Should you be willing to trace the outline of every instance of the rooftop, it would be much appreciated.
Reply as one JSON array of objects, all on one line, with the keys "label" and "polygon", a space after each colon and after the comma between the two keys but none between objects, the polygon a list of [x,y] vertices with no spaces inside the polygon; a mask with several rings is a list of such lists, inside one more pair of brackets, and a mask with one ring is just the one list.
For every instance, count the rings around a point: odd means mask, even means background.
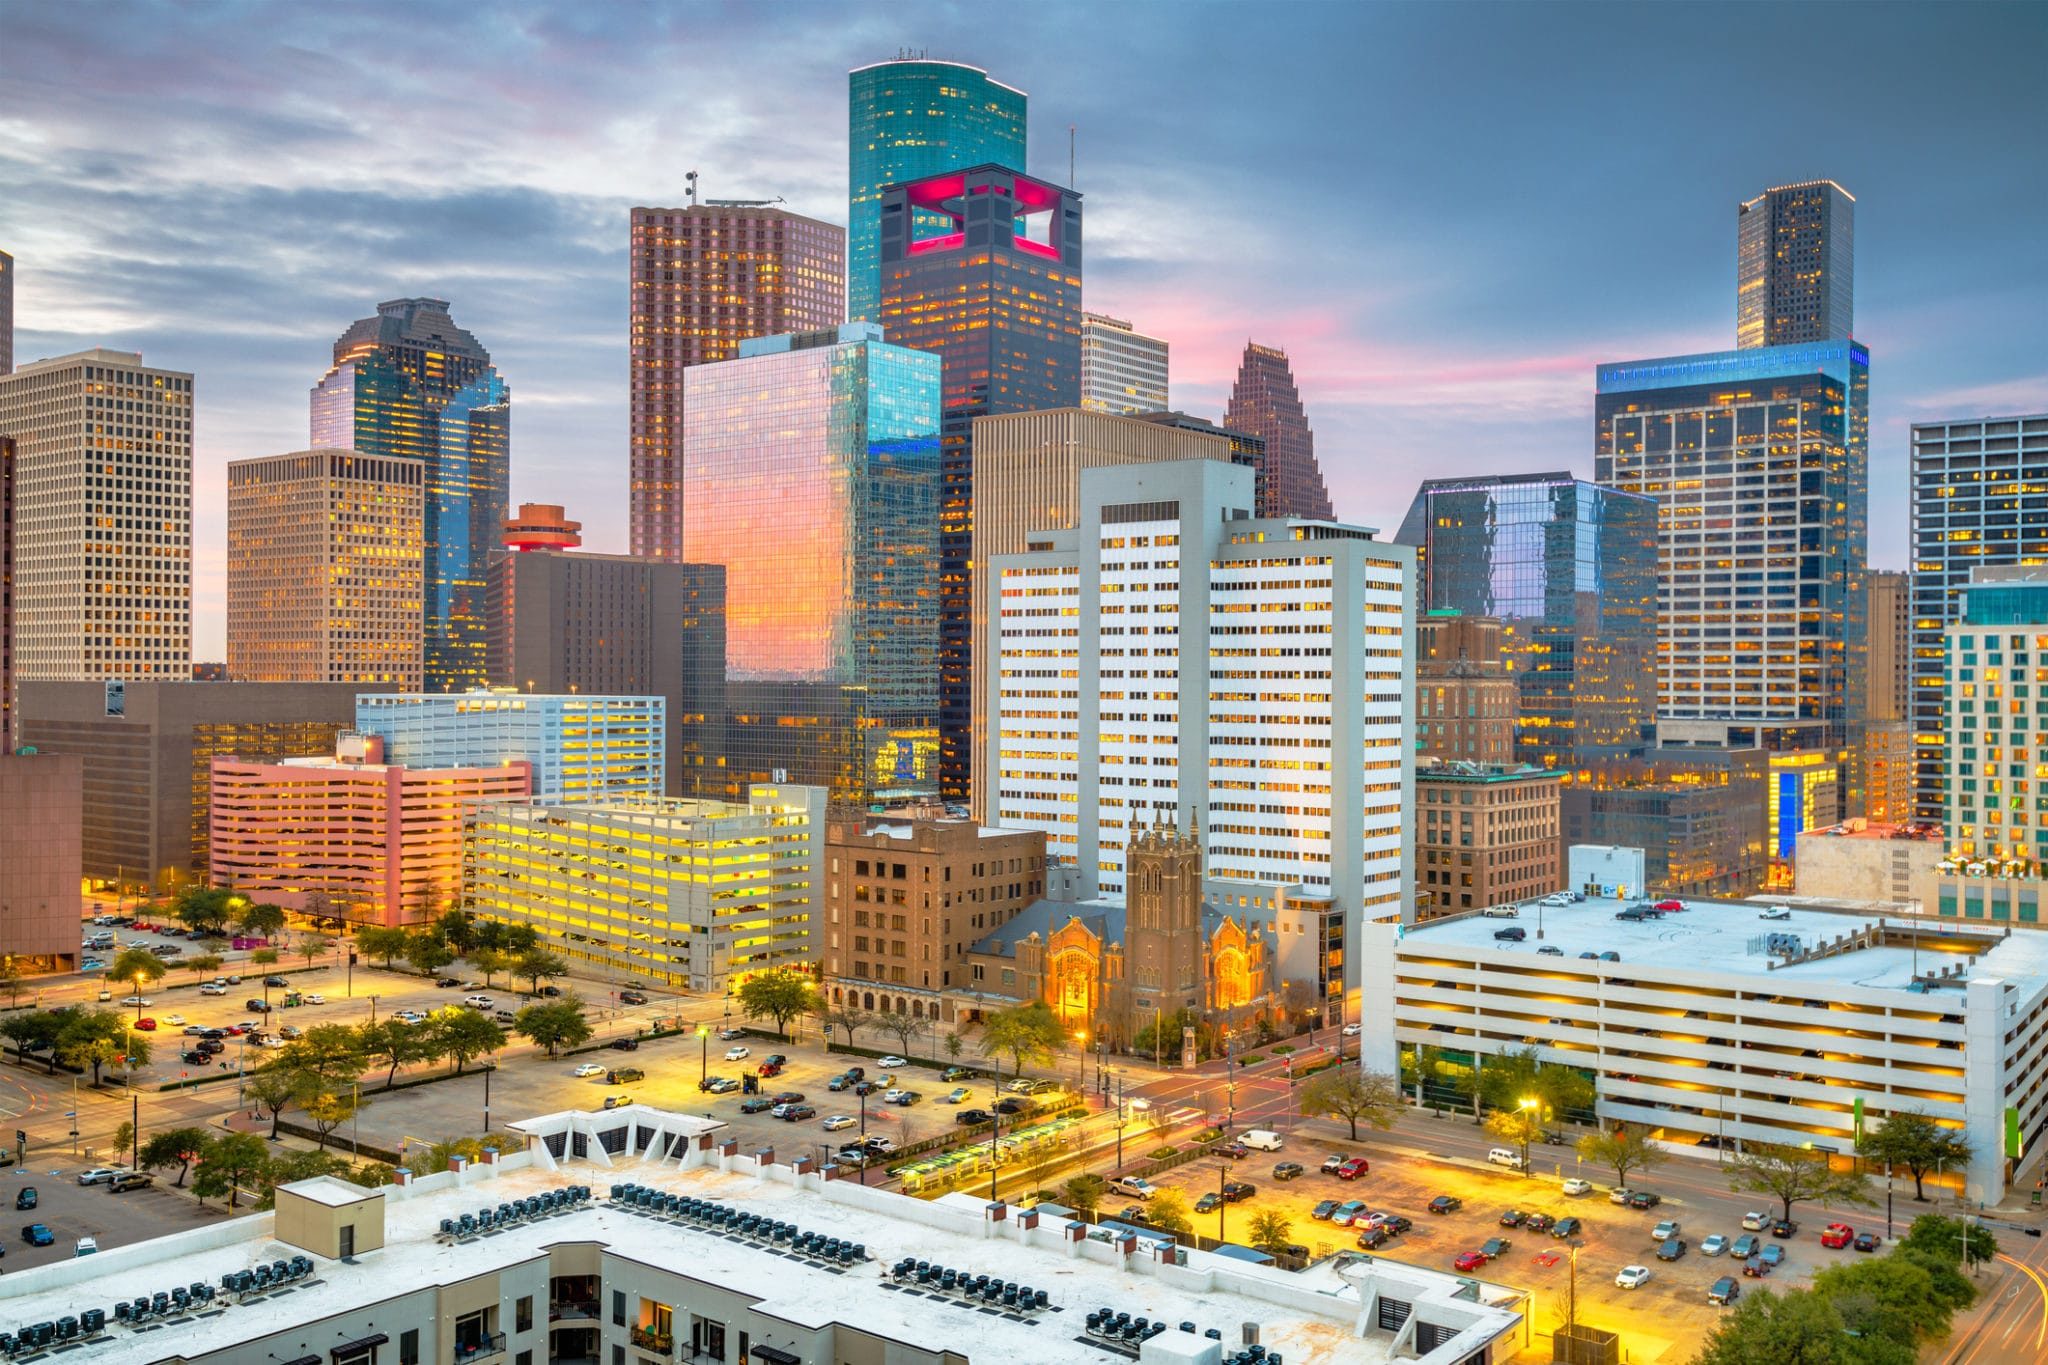
[{"label": "rooftop", "polygon": [[[1180,1266],[1094,1240],[1069,1245],[1064,1217],[1027,1230],[1017,1216],[993,1223],[985,1200],[958,1192],[930,1201],[760,1163],[750,1156],[690,1151],[691,1167],[623,1154],[601,1164],[553,1161],[538,1142],[502,1165],[431,1177],[409,1189],[386,1190],[386,1245],[343,1262],[315,1256],[315,1271],[290,1289],[137,1331],[115,1322],[91,1349],[107,1365],[145,1365],[172,1355],[188,1359],[306,1326],[412,1288],[452,1285],[545,1256],[556,1243],[593,1241],[658,1271],[687,1265],[689,1278],[729,1289],[751,1302],[752,1312],[808,1327],[840,1323],[927,1351],[958,1350],[967,1335],[974,1360],[1103,1365],[1106,1353],[1083,1338],[1081,1317],[1104,1303],[1157,1320],[1220,1328],[1233,1340],[1242,1321],[1259,1321],[1264,1343],[1294,1365],[1391,1360],[1391,1337],[1356,1335],[1362,1307],[1374,1282],[1384,1282],[1420,1314],[1462,1330],[1460,1359],[1518,1324],[1516,1292],[1446,1273],[1366,1258],[1325,1262],[1298,1274],[1188,1249]],[[0,1321],[12,1327],[59,1317],[191,1280],[218,1285],[223,1275],[303,1252],[272,1237],[273,1217],[258,1215],[0,1278]],[[629,1182],[791,1222],[803,1230],[865,1243],[869,1260],[846,1269],[829,1268],[732,1236],[607,1202],[611,1186]],[[1032,1314],[972,1312],[941,1295],[893,1291],[889,1268],[906,1256],[1020,1281],[1048,1291],[1050,1310]],[[438,1234],[441,1220],[576,1183],[593,1187],[592,1203],[458,1242]],[[568,1113],[524,1122],[523,1130],[590,1130],[590,1151],[603,1157],[596,1130],[647,1128],[694,1133],[715,1125],[637,1107],[629,1114]]]},{"label": "rooftop", "polygon": [[[1566,907],[1523,905],[1519,919],[1508,921],[1472,913],[1407,926],[1401,950],[1410,955],[1437,947],[1485,950],[1516,958],[1535,958],[1540,947],[1556,947],[1569,961],[1584,953],[1616,952],[1620,962],[1603,964],[1610,973],[1627,974],[1634,968],[1763,976],[1777,982],[1904,990],[1915,980],[1968,961],[1961,979],[1990,976],[2018,981],[2048,979],[2048,933],[1949,923],[1931,925],[1919,918],[1817,908],[1794,899],[1763,898],[1743,903],[1685,899],[1686,910],[1637,921],[1616,920],[1615,915],[1638,901],[1594,898]],[[1792,935],[1807,952],[1840,941],[1845,950],[1787,964],[1787,955],[1771,951],[1767,936]],[[1522,942],[1496,941],[1495,932],[1512,924],[1528,932]],[[1785,919],[1762,919],[1761,912],[1776,904],[1790,908]],[[1850,946],[1861,933],[1880,930],[1868,936],[1868,946]]]}]

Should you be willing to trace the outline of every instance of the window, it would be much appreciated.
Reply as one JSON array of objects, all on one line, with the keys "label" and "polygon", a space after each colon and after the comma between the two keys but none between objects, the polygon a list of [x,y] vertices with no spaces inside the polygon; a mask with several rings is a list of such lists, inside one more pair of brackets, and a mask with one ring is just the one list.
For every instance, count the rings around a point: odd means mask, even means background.
[{"label": "window", "polygon": [[419,1365],[419,1329],[409,1329],[400,1334],[399,1365]]},{"label": "window", "polygon": [[518,1352],[515,1357],[515,1365],[532,1365],[532,1352],[528,1350]]},{"label": "window", "polygon": [[612,1294],[612,1306],[611,1317],[613,1325],[624,1326],[626,1322],[626,1296],[624,1292],[615,1290]]},{"label": "window", "polygon": [[515,1307],[515,1331],[524,1333],[532,1330],[533,1322],[533,1296],[524,1296],[517,1299]]}]

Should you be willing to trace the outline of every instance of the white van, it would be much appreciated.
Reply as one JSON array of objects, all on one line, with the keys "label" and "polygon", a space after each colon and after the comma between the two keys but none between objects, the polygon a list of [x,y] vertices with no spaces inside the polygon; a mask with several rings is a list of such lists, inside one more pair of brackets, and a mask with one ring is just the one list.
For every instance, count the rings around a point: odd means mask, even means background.
[{"label": "white van", "polygon": [[1521,1170],[1524,1164],[1522,1157],[1513,1148],[1495,1147],[1488,1152],[1487,1159],[1491,1163]]},{"label": "white van", "polygon": [[1247,1147],[1257,1150],[1270,1152],[1281,1150],[1284,1138],[1278,1133],[1271,1130],[1249,1130],[1241,1136],[1240,1141]]},{"label": "white van", "polygon": [[1490,906],[1482,911],[1482,917],[1499,918],[1519,918],[1519,908],[1515,904]]}]

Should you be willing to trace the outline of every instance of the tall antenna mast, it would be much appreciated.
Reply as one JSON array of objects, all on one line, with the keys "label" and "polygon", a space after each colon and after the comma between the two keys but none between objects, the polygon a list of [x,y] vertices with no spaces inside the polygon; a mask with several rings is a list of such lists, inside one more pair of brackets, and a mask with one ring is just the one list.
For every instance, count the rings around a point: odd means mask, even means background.
[{"label": "tall antenna mast", "polygon": [[1076,188],[1075,175],[1076,137],[1077,129],[1076,125],[1070,125],[1069,131],[1070,137],[1070,168],[1068,182],[1068,189]]},{"label": "tall antenna mast", "polygon": [[697,170],[691,170],[685,175],[690,206],[696,206],[698,202],[698,195],[697,186],[698,174]]}]

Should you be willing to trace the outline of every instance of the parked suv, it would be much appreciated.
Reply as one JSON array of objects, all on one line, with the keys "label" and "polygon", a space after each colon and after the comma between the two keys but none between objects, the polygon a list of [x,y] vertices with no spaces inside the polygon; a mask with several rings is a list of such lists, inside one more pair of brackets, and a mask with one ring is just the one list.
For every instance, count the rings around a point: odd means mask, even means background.
[{"label": "parked suv", "polygon": [[1496,930],[1493,936],[1495,940],[1520,942],[1526,939],[1526,929],[1518,927],[1508,927]]}]

